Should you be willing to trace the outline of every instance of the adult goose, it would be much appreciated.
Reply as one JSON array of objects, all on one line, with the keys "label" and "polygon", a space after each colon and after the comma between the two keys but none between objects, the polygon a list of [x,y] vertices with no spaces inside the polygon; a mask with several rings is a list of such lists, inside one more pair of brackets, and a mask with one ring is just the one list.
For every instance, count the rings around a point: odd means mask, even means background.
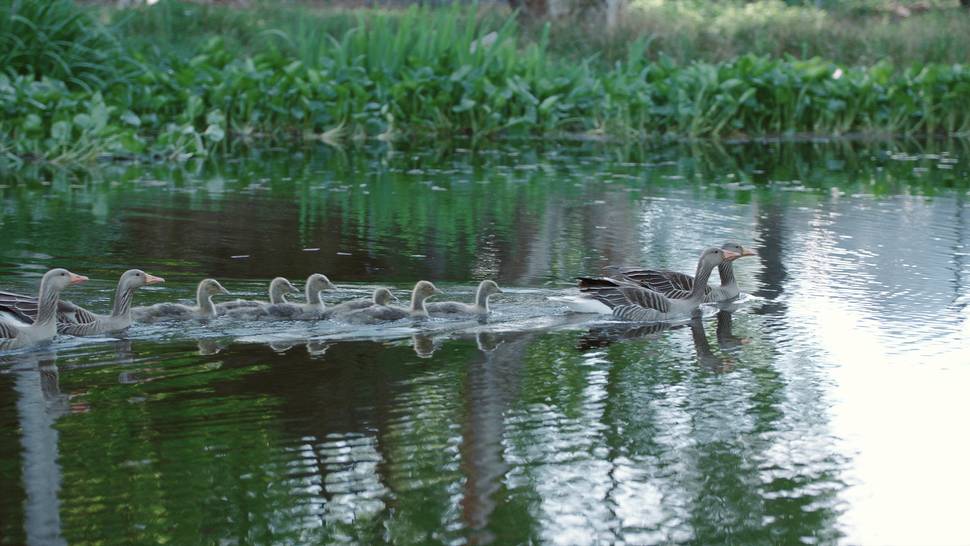
[{"label": "adult goose", "polygon": [[[285,301],[285,295],[278,286],[274,295],[271,287],[271,303],[260,305],[254,308],[246,308],[231,310],[227,314],[238,318],[261,319],[298,320],[315,320],[323,317],[325,310],[325,306],[320,296],[321,291],[337,288],[323,274],[313,274],[306,280],[305,289],[306,303],[291,302]],[[283,278],[276,278],[274,282],[281,281],[281,285],[286,291],[295,292],[295,287]]]},{"label": "adult goose", "polygon": [[[269,303],[274,304],[284,303],[287,301],[284,295],[298,292],[297,288],[285,278],[281,277],[277,277],[271,280],[268,290]],[[257,308],[268,303],[264,301],[238,299],[233,301],[223,302],[216,304],[216,310],[219,315],[238,309],[245,308]]]},{"label": "adult goose", "polygon": [[326,308],[324,314],[324,318],[334,318],[355,311],[375,306],[383,307],[388,305],[393,301],[400,301],[388,288],[380,287],[374,290],[371,298],[361,298],[345,301],[335,305]]},{"label": "adult goose", "polygon": [[0,350],[11,350],[25,347],[51,340],[57,332],[57,306],[60,292],[70,286],[89,280],[84,276],[75,274],[65,269],[57,268],[49,271],[42,277],[38,291],[36,320],[31,323],[19,320],[12,315],[6,313],[0,314]]},{"label": "adult goose", "polygon": [[144,307],[135,307],[131,309],[132,319],[137,322],[149,322],[203,319],[215,318],[217,313],[211,297],[220,294],[227,295],[231,294],[219,282],[213,279],[205,279],[198,283],[195,306],[176,303],[161,303]]},{"label": "adult goose", "polygon": [[503,292],[493,280],[484,280],[479,285],[476,294],[475,303],[471,304],[459,302],[437,302],[427,303],[425,307],[430,315],[435,316],[441,315],[454,317],[459,316],[484,316],[489,314],[489,300],[490,296]]},{"label": "adult goose", "polygon": [[741,256],[734,252],[712,247],[707,249],[702,253],[697,266],[692,290],[680,297],[671,297],[632,282],[602,277],[580,277],[579,284],[582,298],[599,304],[602,312],[608,312],[618,319],[632,321],[663,321],[688,317],[696,310],[705,297],[704,289],[713,269],[725,261],[736,259]]},{"label": "adult goose", "polygon": [[[691,292],[695,277],[682,273],[673,271],[636,268],[626,268],[615,266],[608,266],[606,270],[609,277],[619,280],[637,283],[644,287],[674,298],[682,298]],[[733,300],[741,294],[736,281],[733,269],[733,260],[729,260],[722,263],[717,267],[721,282],[720,286],[706,286],[703,303],[715,303]],[[758,256],[756,252],[735,242],[725,242],[720,249],[736,253],[741,257],[750,256]]]},{"label": "adult goose", "polygon": [[117,286],[111,313],[106,315],[92,313],[83,308],[75,306],[73,312],[67,313],[59,313],[58,320],[58,333],[79,336],[99,335],[123,331],[132,324],[131,307],[134,291],[142,286],[164,282],[163,278],[154,276],[137,269],[131,269],[122,275]]},{"label": "adult goose", "polygon": [[429,317],[425,304],[425,300],[435,295],[443,293],[428,281],[419,281],[413,289],[410,309],[398,306],[386,306],[374,305],[341,315],[340,319],[351,323],[362,324],[375,324],[394,321],[409,318],[424,319]]}]

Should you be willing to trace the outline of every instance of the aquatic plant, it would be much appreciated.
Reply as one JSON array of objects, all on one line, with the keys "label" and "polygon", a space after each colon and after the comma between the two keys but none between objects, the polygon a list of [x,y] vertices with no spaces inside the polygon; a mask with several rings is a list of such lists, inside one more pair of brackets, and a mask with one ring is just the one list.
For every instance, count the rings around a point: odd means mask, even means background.
[{"label": "aquatic plant", "polygon": [[[827,134],[866,132],[917,134],[970,132],[970,70],[964,65],[925,64],[899,68],[885,61],[868,67],[851,67],[820,59],[772,58],[748,54],[720,63],[679,63],[668,57],[650,58],[648,39],[630,43],[625,58],[607,67],[593,59],[575,63],[551,54],[548,32],[532,43],[521,43],[517,20],[482,16],[456,6],[444,9],[414,7],[392,14],[357,14],[353,26],[339,34],[315,31],[312,22],[289,21],[288,32],[240,28],[236,32],[255,41],[237,51],[232,35],[210,37],[190,52],[132,49],[143,69],[120,85],[100,84],[91,89],[56,77],[16,74],[0,77],[0,161],[29,158],[68,163],[108,156],[185,158],[207,155],[240,140],[297,138],[335,142],[352,139],[395,139],[417,135],[489,137],[504,136],[557,137],[580,134],[628,138],[737,137],[802,133]],[[166,2],[131,14],[130,26],[140,17],[181,4]],[[165,27],[165,18],[151,25]]]}]

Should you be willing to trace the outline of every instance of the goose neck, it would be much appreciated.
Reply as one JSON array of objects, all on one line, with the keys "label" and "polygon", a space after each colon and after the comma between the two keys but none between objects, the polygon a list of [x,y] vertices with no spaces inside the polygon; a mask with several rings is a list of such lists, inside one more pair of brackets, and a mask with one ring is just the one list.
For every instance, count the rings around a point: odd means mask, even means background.
[{"label": "goose neck", "polygon": [[698,302],[698,303],[704,299],[705,291],[710,276],[713,270],[714,266],[706,263],[704,261],[700,261],[697,268],[693,285],[692,290],[688,299],[692,302]]},{"label": "goose neck", "polygon": [[487,313],[489,310],[489,306],[488,301],[490,294],[486,290],[484,286],[479,286],[478,290],[477,290],[475,303],[476,307],[483,310]]},{"label": "goose neck", "polygon": [[734,286],[736,283],[733,267],[733,263],[729,261],[725,261],[718,265],[718,270],[722,287],[727,288]]},{"label": "goose neck", "polygon": [[216,314],[215,307],[212,300],[212,296],[207,291],[203,285],[200,285],[197,290],[197,303],[202,314],[208,316],[215,316]]},{"label": "goose neck", "polygon": [[416,288],[412,293],[411,309],[410,310],[411,314],[417,316],[422,316],[427,315],[427,311],[425,305],[426,296],[417,292]]},{"label": "goose neck", "polygon": [[49,285],[42,279],[39,291],[38,300],[38,309],[37,318],[34,324],[41,325],[50,325],[56,323],[56,313],[59,295],[59,290]]},{"label": "goose neck", "polygon": [[307,304],[312,305],[318,305],[322,306],[321,291],[314,288],[309,280],[305,288],[305,293]]},{"label": "goose neck", "polygon": [[134,289],[125,287],[119,282],[113,302],[112,313],[112,317],[119,318],[127,316],[130,314],[130,310],[133,298]]},{"label": "goose neck", "polygon": [[275,285],[271,285],[269,292],[269,303],[276,304],[287,303],[285,296],[285,287],[273,284]]}]

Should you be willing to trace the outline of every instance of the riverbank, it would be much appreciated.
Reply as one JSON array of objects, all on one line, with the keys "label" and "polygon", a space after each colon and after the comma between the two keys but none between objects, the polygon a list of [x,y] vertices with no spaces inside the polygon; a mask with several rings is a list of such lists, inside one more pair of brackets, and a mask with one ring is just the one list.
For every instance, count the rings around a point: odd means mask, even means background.
[{"label": "riverbank", "polygon": [[899,67],[886,60],[859,67],[818,58],[773,57],[750,52],[722,61],[677,61],[673,55],[655,55],[648,36],[627,44],[624,59],[609,63],[589,57],[581,63],[563,54],[550,24],[537,39],[513,17],[497,12],[471,12],[465,8],[416,8],[394,11],[312,11],[302,8],[240,10],[171,2],[121,11],[92,10],[61,0],[44,6],[13,3],[21,18],[5,16],[1,33],[10,75],[0,75],[0,162],[9,167],[33,161],[73,164],[104,158],[181,160],[226,151],[229,142],[255,140],[345,142],[349,140],[469,137],[476,139],[517,137],[607,136],[619,139],[733,138],[804,133],[835,135],[848,133],[953,134],[970,132],[970,69],[964,64],[919,63]]}]

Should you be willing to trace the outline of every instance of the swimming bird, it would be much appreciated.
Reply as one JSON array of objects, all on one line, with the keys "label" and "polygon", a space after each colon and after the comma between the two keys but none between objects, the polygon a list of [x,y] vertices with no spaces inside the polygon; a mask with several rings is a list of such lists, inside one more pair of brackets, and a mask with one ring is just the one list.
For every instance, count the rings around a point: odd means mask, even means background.
[{"label": "swimming bird", "polygon": [[[288,320],[316,320],[322,318],[326,309],[320,297],[322,291],[336,288],[325,275],[316,273],[308,277],[305,285],[306,303],[290,302],[285,300],[284,291],[296,292],[296,288],[282,277],[273,280],[279,286],[271,287],[271,298],[274,302],[257,306],[238,309],[227,311],[228,315],[238,318]],[[275,288],[277,294],[272,294]]]},{"label": "swimming bird", "polygon": [[220,294],[227,295],[231,294],[219,282],[213,279],[204,279],[198,284],[196,296],[196,305],[192,306],[178,303],[159,303],[154,305],[142,307],[135,307],[131,309],[131,317],[138,322],[152,322],[173,320],[211,319],[218,315],[212,300],[213,296]]},{"label": "swimming bird", "polygon": [[579,278],[580,298],[599,304],[599,312],[608,312],[618,319],[632,321],[661,321],[689,317],[705,298],[704,289],[713,269],[725,261],[739,258],[741,254],[713,247],[705,250],[698,261],[692,290],[681,297],[671,297],[632,282],[602,277],[583,277]]},{"label": "swimming bird", "polygon": [[[606,271],[608,276],[617,280],[633,282],[672,298],[684,298],[691,292],[694,280],[692,276],[675,271],[638,268],[627,268],[616,266],[607,266]],[[721,282],[719,286],[706,286],[703,303],[714,303],[728,301],[736,298],[741,294],[733,270],[733,260],[727,260],[718,265],[718,270]],[[725,242],[720,249],[736,253],[741,257],[750,256],[758,256],[756,251],[746,248],[735,242]]]},{"label": "swimming bird", "polygon": [[[286,303],[285,295],[289,293],[297,293],[298,289],[284,277],[277,277],[271,280],[268,290],[269,303],[273,304]],[[264,301],[239,299],[231,301],[218,303],[215,307],[218,314],[224,314],[230,311],[242,308],[257,308],[268,303]]]},{"label": "swimming bird", "polygon": [[476,293],[475,304],[470,304],[459,302],[437,302],[427,303],[425,307],[430,315],[435,316],[441,315],[454,316],[481,316],[488,315],[490,311],[489,306],[489,300],[490,296],[503,292],[493,280],[484,280],[479,285]]},{"label": "swimming bird", "polygon": [[300,293],[299,289],[288,280],[282,277],[276,277],[271,282],[269,288],[269,302],[254,302],[256,305],[249,305],[232,308],[223,311],[217,307],[219,314],[238,319],[255,320],[267,318],[270,316],[267,309],[271,306],[282,305],[288,305],[289,303],[286,299],[286,295]]},{"label": "swimming bird", "polygon": [[142,286],[164,282],[163,278],[154,276],[137,269],[131,269],[122,275],[117,286],[111,313],[106,315],[93,313],[77,305],[72,313],[58,313],[58,333],[79,336],[90,336],[123,331],[132,324],[131,307],[134,291]]},{"label": "swimming bird", "polygon": [[435,295],[442,294],[431,282],[422,280],[417,283],[412,291],[412,296],[410,309],[398,306],[389,306],[373,305],[341,315],[340,319],[351,323],[366,324],[374,324],[399,320],[410,317],[410,318],[423,319],[429,317],[425,304],[425,300]]},{"label": "swimming bird", "polygon": [[38,303],[37,308],[36,320],[30,323],[19,320],[13,315],[5,313],[0,313],[0,350],[8,350],[26,347],[51,340],[57,332],[57,305],[60,292],[70,286],[89,280],[85,276],[75,274],[63,268],[57,268],[49,271],[41,278],[37,299]]},{"label": "swimming bird", "polygon": [[326,308],[324,314],[324,318],[333,318],[350,312],[367,308],[373,306],[385,306],[389,305],[391,301],[400,301],[388,288],[380,287],[374,290],[371,298],[361,298],[345,301],[335,305]]}]

